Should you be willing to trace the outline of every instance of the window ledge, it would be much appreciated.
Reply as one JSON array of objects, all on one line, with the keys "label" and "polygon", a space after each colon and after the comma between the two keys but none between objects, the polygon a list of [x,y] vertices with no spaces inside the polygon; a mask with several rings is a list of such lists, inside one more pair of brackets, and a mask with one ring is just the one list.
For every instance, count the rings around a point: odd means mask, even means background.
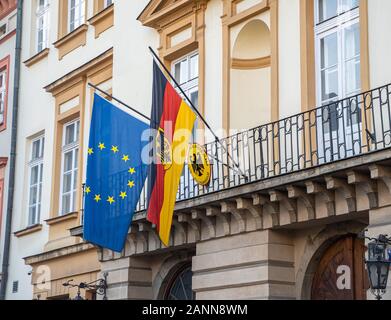
[{"label": "window ledge", "polygon": [[56,217],[46,220],[45,221],[47,225],[53,225],[58,224],[64,221],[72,220],[77,219],[79,215],[78,212],[74,212],[65,215]]},{"label": "window ledge", "polygon": [[95,30],[95,38],[98,38],[100,35],[102,33],[110,28],[114,25],[114,4],[111,4],[110,6],[99,12],[88,20],[89,23],[94,26]]},{"label": "window ledge", "polygon": [[22,230],[15,232],[14,235],[18,238],[23,237],[27,235],[41,231],[43,227],[42,224],[37,224],[32,226],[31,226]]},{"label": "window ledge", "polygon": [[48,49],[50,48],[46,48],[28,59],[27,60],[23,62],[26,66],[26,67],[30,67],[35,64],[42,60],[43,59],[48,56],[50,50]]},{"label": "window ledge", "polygon": [[66,35],[55,42],[53,43],[54,47],[58,49],[59,53],[59,60],[62,60],[63,57],[77,48],[86,45],[86,36],[88,28],[88,24],[83,24],[71,32]]}]

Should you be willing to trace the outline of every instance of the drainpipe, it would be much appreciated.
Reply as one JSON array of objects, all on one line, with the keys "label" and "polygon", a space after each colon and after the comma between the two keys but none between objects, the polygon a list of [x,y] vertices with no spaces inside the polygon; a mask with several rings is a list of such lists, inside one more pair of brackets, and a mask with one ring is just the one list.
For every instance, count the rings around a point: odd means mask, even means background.
[{"label": "drainpipe", "polygon": [[23,0],[18,0],[17,9],[17,21],[16,36],[15,59],[14,84],[13,104],[12,111],[12,122],[10,164],[9,173],[8,194],[6,219],[5,234],[2,269],[2,278],[0,292],[0,300],[5,300],[8,275],[9,260],[11,236],[11,232],[14,196],[15,176],[16,153],[17,135],[18,116],[19,100],[19,90],[20,78],[21,56],[22,29],[23,9]]}]

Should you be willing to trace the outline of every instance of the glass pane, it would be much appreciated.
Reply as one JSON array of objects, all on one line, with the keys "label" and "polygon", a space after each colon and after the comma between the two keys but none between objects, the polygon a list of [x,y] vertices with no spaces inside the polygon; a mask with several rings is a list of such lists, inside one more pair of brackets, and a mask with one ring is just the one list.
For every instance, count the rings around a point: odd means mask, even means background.
[{"label": "glass pane", "polygon": [[190,58],[190,79],[193,79],[198,78],[199,74],[199,67],[198,62],[199,58],[198,54]]},{"label": "glass pane", "polygon": [[68,172],[68,171],[72,170],[73,166],[73,153],[74,152],[70,151],[66,153],[65,152],[64,159],[64,172]]},{"label": "glass pane", "polygon": [[37,186],[34,186],[30,188],[30,194],[29,201],[29,205],[33,205],[37,203],[37,194],[38,190]]},{"label": "glass pane", "polygon": [[73,173],[73,190],[76,190],[77,188],[77,176],[78,170],[76,169]]},{"label": "glass pane", "polygon": [[[340,10],[341,12],[345,12],[350,10],[359,6],[359,0],[341,0],[341,5]],[[327,1],[329,0],[325,0]]]},{"label": "glass pane", "polygon": [[75,142],[79,140],[80,126],[80,121],[77,121],[76,124],[76,137],[75,135],[74,140]]},{"label": "glass pane", "polygon": [[176,79],[180,85],[188,81],[188,72],[187,63],[187,59],[184,60],[176,64],[175,68],[176,70]]},{"label": "glass pane", "polygon": [[345,55],[346,59],[350,59],[360,55],[360,39],[359,24],[357,23],[345,29]]},{"label": "glass pane", "polygon": [[33,207],[29,207],[29,226],[31,226],[35,224],[36,222],[36,217],[35,206],[31,206]]},{"label": "glass pane", "polygon": [[65,193],[71,191],[72,181],[72,174],[70,173],[63,175],[63,193]]},{"label": "glass pane", "polygon": [[338,64],[338,40],[337,33],[333,33],[333,34],[326,36],[325,37],[321,39],[321,67],[322,69],[327,68],[334,66]]},{"label": "glass pane", "polygon": [[32,147],[32,153],[31,160],[39,159],[40,157],[40,145],[41,141],[39,140],[37,140],[33,142]]},{"label": "glass pane", "polygon": [[73,123],[71,124],[66,126],[65,133],[65,145],[67,145],[71,143],[75,142],[75,136],[74,138],[75,130],[75,123]]},{"label": "glass pane", "polygon": [[322,102],[326,102],[326,103],[331,100],[334,101],[338,99],[338,70],[337,68],[333,68],[331,69],[327,69],[321,72],[321,80],[322,84],[321,88],[322,92],[321,91]]},{"label": "glass pane", "polygon": [[44,146],[45,140],[43,137],[41,140],[41,147],[40,158],[42,158],[44,153]]},{"label": "glass pane", "polygon": [[41,163],[40,166],[40,171],[39,169],[40,173],[39,182],[42,183],[43,173],[43,163]]},{"label": "glass pane", "polygon": [[193,103],[196,108],[198,108],[198,90],[196,91],[194,91],[190,93],[190,99],[192,103]]},{"label": "glass pane", "polygon": [[71,208],[71,212],[74,212],[76,210],[75,206],[76,200],[75,202],[76,196],[76,191],[74,191],[73,194],[73,199]]},{"label": "glass pane", "polygon": [[71,212],[70,207],[70,194],[65,194],[67,195],[63,195],[62,200],[62,211],[61,209],[62,214],[66,214]]},{"label": "glass pane", "polygon": [[37,166],[35,166],[31,168],[31,172],[30,185],[33,185],[38,183],[38,169],[39,167]]},{"label": "glass pane", "polygon": [[346,95],[350,95],[355,93],[360,90],[361,86],[360,71],[360,62],[359,58],[356,58],[356,59],[346,62]]},{"label": "glass pane", "polygon": [[75,156],[74,163],[74,168],[76,168],[77,170],[78,166],[78,158],[79,150],[77,147],[77,150],[76,148],[74,152],[75,154],[74,158]]},{"label": "glass pane", "polygon": [[319,23],[329,19],[338,15],[338,0],[319,0],[318,5],[319,3]]}]

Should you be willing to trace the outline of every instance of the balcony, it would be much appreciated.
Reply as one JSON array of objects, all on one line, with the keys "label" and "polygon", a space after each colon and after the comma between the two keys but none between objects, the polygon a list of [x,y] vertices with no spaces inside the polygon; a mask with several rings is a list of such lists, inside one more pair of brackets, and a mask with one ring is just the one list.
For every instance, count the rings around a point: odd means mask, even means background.
[{"label": "balcony", "polygon": [[[391,111],[390,106],[391,88],[390,84],[339,101],[271,123],[238,133],[222,140],[223,147],[217,142],[205,144],[205,149],[209,156],[212,164],[212,177],[209,185],[205,187],[198,185],[193,179],[187,166],[183,171],[176,200],[180,202],[248,184],[259,182],[272,178],[289,174],[382,150],[391,147]],[[143,192],[138,207],[138,211],[145,211],[146,197]],[[235,167],[234,161],[239,164],[240,170]],[[231,157],[227,155],[227,149]]]},{"label": "balcony", "polygon": [[[390,85],[385,86],[271,123],[241,132],[222,140],[223,147],[217,142],[206,144],[205,148],[212,164],[212,174],[210,184],[204,187],[196,184],[186,166],[181,177],[173,221],[174,230],[171,241],[173,246],[190,245],[202,240],[258,230],[281,228],[298,228],[310,224],[334,223],[350,220],[366,221],[368,210],[377,208],[384,199],[377,189],[377,181],[381,181],[391,193],[391,132]],[[130,242],[125,249],[126,254],[140,254],[163,249],[153,227],[146,220],[146,194],[143,190],[131,230]],[[73,236],[82,236],[82,226],[71,230]],[[235,168],[234,161],[240,165],[240,171]]]}]

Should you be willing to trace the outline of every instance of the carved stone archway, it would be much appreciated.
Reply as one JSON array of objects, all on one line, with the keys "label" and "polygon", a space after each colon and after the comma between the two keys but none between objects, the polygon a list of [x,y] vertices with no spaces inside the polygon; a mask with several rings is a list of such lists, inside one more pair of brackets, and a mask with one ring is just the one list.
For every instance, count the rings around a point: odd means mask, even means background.
[{"label": "carved stone archway", "polygon": [[356,222],[349,223],[345,223],[327,226],[313,237],[309,236],[306,242],[304,253],[301,258],[296,275],[296,298],[299,300],[311,300],[311,292],[313,280],[320,261],[323,256],[329,247],[339,239],[350,234],[357,234],[367,227],[367,225]]}]

